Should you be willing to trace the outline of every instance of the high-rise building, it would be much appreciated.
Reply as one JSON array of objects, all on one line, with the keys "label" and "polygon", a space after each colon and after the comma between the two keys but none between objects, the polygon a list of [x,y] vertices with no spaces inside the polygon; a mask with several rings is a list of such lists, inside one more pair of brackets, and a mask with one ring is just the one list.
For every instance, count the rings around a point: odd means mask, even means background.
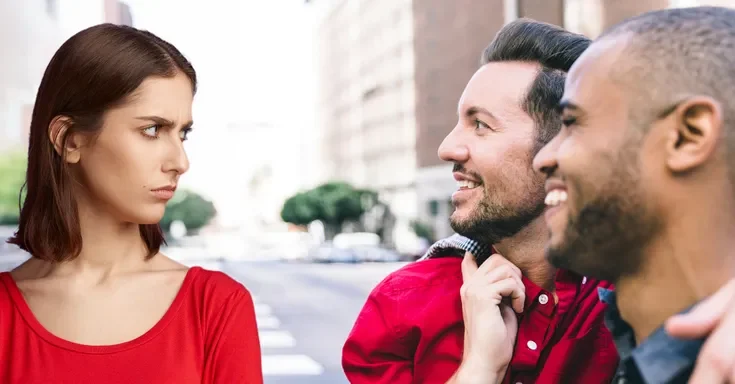
[{"label": "high-rise building", "polygon": [[382,200],[388,203],[401,224],[407,227],[410,219],[416,217],[417,198],[415,190],[416,170],[416,140],[413,27],[413,0],[376,1],[368,0],[321,0],[309,5],[321,8],[316,35],[317,57],[316,67],[319,72],[317,125],[323,139],[321,144],[322,172],[326,178],[347,181],[359,187],[368,187],[379,191]]}]

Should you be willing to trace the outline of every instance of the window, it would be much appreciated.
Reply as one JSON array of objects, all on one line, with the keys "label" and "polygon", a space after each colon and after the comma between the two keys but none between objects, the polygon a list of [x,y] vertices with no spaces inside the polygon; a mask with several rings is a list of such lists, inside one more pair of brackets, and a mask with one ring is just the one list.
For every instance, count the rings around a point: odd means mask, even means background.
[{"label": "window", "polygon": [[429,212],[431,217],[437,217],[439,212],[439,202],[436,200],[433,200],[429,201]]}]

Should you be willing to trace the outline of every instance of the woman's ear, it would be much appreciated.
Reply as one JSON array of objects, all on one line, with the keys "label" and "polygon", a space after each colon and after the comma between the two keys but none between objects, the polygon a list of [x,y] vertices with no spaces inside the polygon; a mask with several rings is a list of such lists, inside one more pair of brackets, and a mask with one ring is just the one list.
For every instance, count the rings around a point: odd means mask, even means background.
[{"label": "woman's ear", "polygon": [[49,125],[49,138],[57,154],[63,158],[69,163],[74,164],[79,162],[81,155],[80,150],[83,144],[83,136],[78,134],[69,133],[69,129],[72,125],[72,119],[66,116],[58,116],[53,119]]}]

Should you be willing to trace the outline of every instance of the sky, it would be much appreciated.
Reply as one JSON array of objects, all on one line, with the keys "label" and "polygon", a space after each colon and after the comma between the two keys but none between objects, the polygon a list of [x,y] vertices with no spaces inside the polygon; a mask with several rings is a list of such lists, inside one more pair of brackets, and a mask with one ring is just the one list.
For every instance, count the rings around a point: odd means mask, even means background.
[{"label": "sky", "polygon": [[[247,190],[252,174],[264,166],[271,166],[274,176],[269,185],[271,201],[259,201],[260,206],[265,205],[272,211],[288,195],[310,184],[314,166],[313,126],[315,105],[313,99],[314,76],[311,39],[312,35],[310,9],[302,0],[125,0],[131,7],[135,27],[148,30],[175,45],[191,61],[198,73],[199,89],[194,102],[194,130],[186,144],[191,166],[189,172],[181,178],[181,184],[214,200],[220,213],[220,222],[236,225],[259,207],[249,199]],[[102,13],[101,0],[61,0],[60,18],[66,37],[83,28],[98,23]]]}]

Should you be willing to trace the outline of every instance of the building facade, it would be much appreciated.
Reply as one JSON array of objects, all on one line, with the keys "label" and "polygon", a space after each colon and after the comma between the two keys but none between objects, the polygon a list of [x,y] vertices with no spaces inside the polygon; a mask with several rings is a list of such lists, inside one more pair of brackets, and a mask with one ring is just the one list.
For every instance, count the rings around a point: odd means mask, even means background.
[{"label": "building facade", "polygon": [[321,136],[320,157],[322,180],[344,180],[358,187],[367,187],[378,191],[397,219],[400,227],[408,228],[410,219],[417,217],[417,199],[415,190],[416,170],[416,140],[413,27],[413,2],[409,0],[375,1],[371,0],[321,0],[309,5],[321,8],[317,17],[315,42],[317,53],[316,67],[318,71],[317,124]]}]

